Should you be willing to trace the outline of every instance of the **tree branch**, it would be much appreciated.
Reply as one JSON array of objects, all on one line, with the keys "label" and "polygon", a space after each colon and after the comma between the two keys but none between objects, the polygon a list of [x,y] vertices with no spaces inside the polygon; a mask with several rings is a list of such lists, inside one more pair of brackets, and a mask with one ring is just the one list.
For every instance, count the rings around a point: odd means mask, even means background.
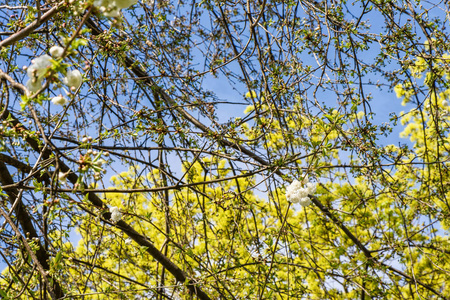
[{"label": "tree branch", "polygon": [[57,4],[57,5],[53,7],[40,17],[26,27],[19,31],[11,35],[11,36],[4,40],[0,42],[0,48],[6,47],[13,44],[22,39],[30,34],[42,24],[49,20],[51,18],[59,11],[67,5],[66,1],[62,1]]},{"label": "tree branch", "polygon": [[[17,199],[18,203],[14,209],[17,218],[23,230],[28,238],[36,238],[39,248],[36,252],[35,258],[33,252],[32,256],[48,287],[53,299],[63,297],[63,292],[58,281],[54,278],[53,288],[48,281],[46,273],[43,271],[47,271],[50,269],[48,261],[49,256],[40,242],[39,237],[31,221],[32,219],[28,213],[22,201],[17,197],[20,197],[18,189],[8,189],[6,192],[10,202],[13,206]],[[2,185],[14,184],[13,179],[4,163],[0,160],[0,181]],[[9,216],[4,214],[2,210],[1,212],[8,221]],[[24,242],[26,248],[28,244],[23,236]],[[16,231],[16,227],[12,228]],[[20,231],[18,236],[21,236]],[[11,226],[14,226],[12,222]]]}]

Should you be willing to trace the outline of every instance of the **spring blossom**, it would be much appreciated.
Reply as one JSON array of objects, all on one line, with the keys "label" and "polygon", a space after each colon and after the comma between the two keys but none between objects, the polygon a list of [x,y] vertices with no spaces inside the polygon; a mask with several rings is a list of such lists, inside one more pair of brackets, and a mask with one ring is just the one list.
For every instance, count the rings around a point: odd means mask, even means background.
[{"label": "spring blossom", "polygon": [[36,92],[41,89],[43,85],[42,81],[45,74],[52,65],[50,56],[45,54],[33,60],[31,65],[27,69],[27,74],[30,79],[27,81],[26,85],[29,91]]},{"label": "spring blossom", "polygon": [[94,6],[98,7],[103,14],[107,17],[118,17],[120,14],[120,10],[124,8],[126,8],[133,5],[137,3],[137,0],[95,0],[94,2]]},{"label": "spring blossom", "polygon": [[111,220],[115,223],[116,223],[121,220],[122,216],[122,214],[119,210],[119,208],[114,206],[110,208],[111,216]]},{"label": "spring blossom", "polygon": [[64,48],[63,48],[59,46],[53,46],[49,49],[49,53],[50,53],[52,57],[57,58],[61,57],[64,51]]},{"label": "spring blossom", "polygon": [[58,177],[58,181],[62,184],[64,185],[67,184],[67,178],[70,172],[70,171],[66,173],[60,172],[59,171]]},{"label": "spring blossom", "polygon": [[63,79],[63,83],[70,87],[72,89],[77,89],[81,86],[82,82],[82,76],[80,72],[81,71],[75,70],[71,71],[67,71],[66,77]]},{"label": "spring blossom", "polygon": [[288,201],[294,203],[298,203],[303,206],[308,206],[311,204],[311,200],[308,195],[313,194],[315,193],[316,189],[316,184],[312,183],[310,183],[307,178],[303,188],[303,184],[297,180],[295,180],[287,187],[286,192],[286,196]]},{"label": "spring blossom", "polygon": [[66,98],[61,95],[55,97],[53,97],[51,101],[52,101],[53,104],[58,105],[64,105],[69,101]]}]

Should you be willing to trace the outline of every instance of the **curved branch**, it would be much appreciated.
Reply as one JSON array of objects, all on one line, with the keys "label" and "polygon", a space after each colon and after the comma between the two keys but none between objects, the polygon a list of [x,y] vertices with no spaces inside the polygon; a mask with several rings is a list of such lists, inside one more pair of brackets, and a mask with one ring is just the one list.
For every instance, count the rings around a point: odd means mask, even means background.
[{"label": "curved branch", "polygon": [[51,18],[59,11],[63,8],[65,7],[66,1],[62,1],[57,4],[57,5],[53,7],[40,17],[26,27],[19,31],[11,35],[11,36],[4,40],[0,42],[0,48],[5,47],[6,47],[13,44],[22,39],[30,34],[41,25],[47,21]]}]

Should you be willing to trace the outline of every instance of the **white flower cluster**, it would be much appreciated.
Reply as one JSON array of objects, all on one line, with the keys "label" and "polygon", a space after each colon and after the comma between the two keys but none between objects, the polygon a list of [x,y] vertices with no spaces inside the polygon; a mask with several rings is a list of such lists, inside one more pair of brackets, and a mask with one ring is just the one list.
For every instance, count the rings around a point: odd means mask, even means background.
[{"label": "white flower cluster", "polygon": [[29,91],[36,92],[43,87],[43,79],[48,70],[52,65],[50,56],[45,54],[33,60],[31,65],[27,69],[27,74],[30,79],[27,81],[26,85]]},{"label": "white flower cluster", "polygon": [[111,216],[111,220],[115,223],[116,223],[121,220],[122,216],[122,214],[119,210],[119,208],[114,206],[110,208]]},{"label": "white flower cluster", "polygon": [[[27,89],[32,93],[39,91],[44,85],[43,80],[49,69],[52,65],[52,59],[49,55],[45,54],[32,60],[32,64],[28,67],[23,68],[27,70],[27,74],[30,79],[26,82]],[[68,70],[65,77],[61,81],[66,85],[73,91],[74,91],[80,87],[83,81],[82,74],[77,70]],[[60,58],[64,52],[64,48],[57,46],[52,46],[49,50],[50,54],[55,58]],[[60,95],[52,98],[52,103],[58,105],[65,105],[68,101],[67,99],[60,94]]]},{"label": "white flower cluster", "polygon": [[311,204],[311,200],[308,195],[314,194],[316,190],[316,184],[312,183],[310,183],[307,179],[304,185],[306,186],[304,187],[303,188],[303,184],[297,180],[295,180],[287,187],[286,192],[286,196],[288,201],[294,203],[298,203],[303,206],[308,206]]},{"label": "white flower cluster", "polygon": [[120,14],[120,10],[124,8],[126,8],[133,5],[137,3],[137,0],[95,0],[94,2],[94,6],[98,7],[103,14],[107,17],[118,17]]}]

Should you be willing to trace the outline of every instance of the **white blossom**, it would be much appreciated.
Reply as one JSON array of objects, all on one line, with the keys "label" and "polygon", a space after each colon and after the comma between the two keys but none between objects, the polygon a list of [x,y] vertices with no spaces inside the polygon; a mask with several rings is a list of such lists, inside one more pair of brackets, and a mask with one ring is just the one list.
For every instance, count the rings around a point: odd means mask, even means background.
[{"label": "white blossom", "polygon": [[137,0],[95,0],[94,2],[94,6],[98,7],[103,14],[107,17],[118,17],[120,14],[120,10],[124,8],[127,8],[137,3]]},{"label": "white blossom", "polygon": [[37,92],[38,90],[42,88],[43,84],[42,83],[42,79],[35,78],[31,78],[26,82],[26,86],[29,91],[33,93]]},{"label": "white blossom", "polygon": [[288,201],[293,203],[297,203],[301,200],[300,199],[304,197],[303,193],[301,192],[302,190],[302,184],[297,180],[295,180],[287,187],[286,192],[286,196]]},{"label": "white blossom", "polygon": [[448,101],[447,100],[443,100],[442,103],[443,107],[447,107],[448,105]]},{"label": "white blossom", "polygon": [[116,0],[114,1],[117,7],[121,9],[130,7],[131,6],[137,3],[137,0]]},{"label": "white blossom", "polygon": [[112,6],[104,7],[106,6],[101,6],[100,8],[103,13],[106,17],[119,17],[120,15],[120,9],[114,6],[110,7]]},{"label": "white blossom", "polygon": [[51,101],[52,101],[53,104],[58,105],[64,105],[69,101],[66,98],[61,95],[55,97],[53,97]]},{"label": "white blossom", "polygon": [[314,194],[316,191],[316,184],[309,182],[307,182],[306,185],[307,193],[310,194]]},{"label": "white blossom", "polygon": [[311,203],[311,199],[307,196],[315,193],[316,189],[316,184],[311,183],[307,181],[306,182],[305,181],[304,188],[302,183],[297,180],[294,180],[286,189],[286,197],[288,201],[294,203],[298,203],[303,206],[309,206]]},{"label": "white blossom", "polygon": [[59,46],[53,46],[49,49],[49,53],[50,53],[52,57],[59,58],[61,57],[64,51],[64,48],[63,48]]},{"label": "white blossom", "polygon": [[46,73],[48,68],[52,65],[51,61],[51,57],[49,55],[45,54],[33,60],[32,59],[32,63],[27,69],[27,74],[29,78],[41,77]]},{"label": "white blossom", "polygon": [[27,69],[27,74],[30,79],[27,81],[26,85],[29,91],[36,92],[44,86],[42,81],[43,77],[51,66],[52,65],[51,61],[51,57],[45,54],[33,60],[31,65]]},{"label": "white blossom", "polygon": [[304,207],[309,206],[311,203],[311,199],[309,197],[305,197],[303,198],[299,201],[299,204]]},{"label": "white blossom", "polygon": [[110,208],[111,216],[111,220],[115,223],[116,223],[121,220],[122,216],[122,214],[119,210],[119,208],[114,206]]},{"label": "white blossom", "polygon": [[58,176],[58,180],[61,184],[65,185],[67,182],[67,178],[70,172],[69,170],[67,173],[59,172]]},{"label": "white blossom", "polygon": [[81,73],[77,70],[72,70],[74,71],[67,71],[66,77],[63,79],[63,83],[70,87],[70,88],[77,89],[81,86],[82,82],[82,77]]}]

